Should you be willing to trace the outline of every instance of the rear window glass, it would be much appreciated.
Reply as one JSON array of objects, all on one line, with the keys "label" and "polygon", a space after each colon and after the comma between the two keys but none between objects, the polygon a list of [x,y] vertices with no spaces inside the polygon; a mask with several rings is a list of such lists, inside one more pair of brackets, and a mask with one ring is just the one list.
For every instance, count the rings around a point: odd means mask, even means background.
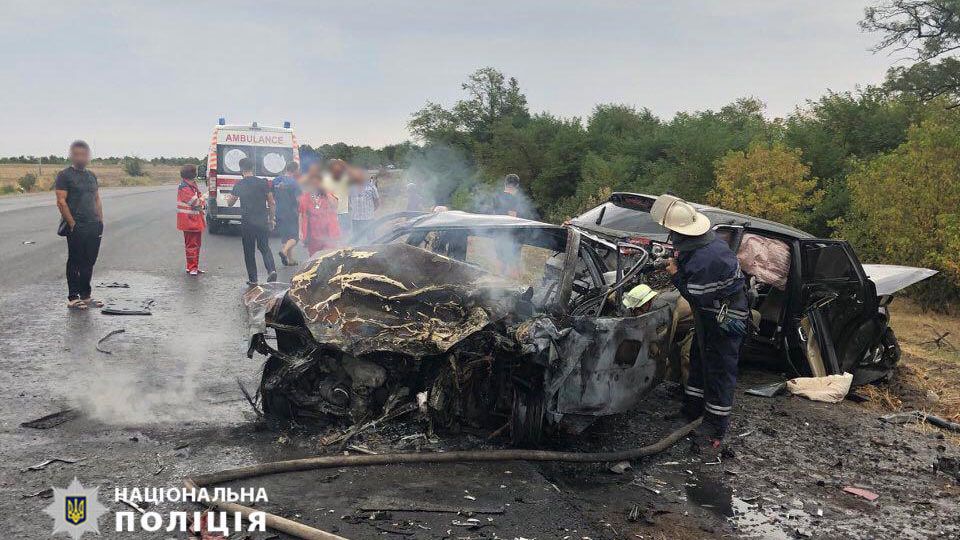
[{"label": "rear window glass", "polygon": [[853,263],[842,244],[830,242],[810,242],[803,245],[803,274],[805,279],[816,281],[858,281],[858,275]]},{"label": "rear window glass", "polygon": [[227,175],[237,175],[241,173],[239,163],[242,158],[249,158],[254,160],[254,175],[264,177],[274,177],[280,175],[288,163],[293,160],[293,147],[267,147],[232,145],[218,145],[217,154],[218,174]]},{"label": "rear window glass", "polygon": [[635,233],[642,235],[659,235],[666,236],[669,231],[654,221],[649,214],[652,205],[655,199],[641,196],[615,196],[609,202],[588,211],[575,219],[573,223],[588,225],[597,225],[611,229]]}]

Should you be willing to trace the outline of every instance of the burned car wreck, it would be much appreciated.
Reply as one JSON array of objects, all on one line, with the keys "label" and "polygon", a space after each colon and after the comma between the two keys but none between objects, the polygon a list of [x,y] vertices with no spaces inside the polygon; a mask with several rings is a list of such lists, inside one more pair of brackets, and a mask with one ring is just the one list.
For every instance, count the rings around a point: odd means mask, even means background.
[{"label": "burned car wreck", "polygon": [[[535,445],[547,430],[581,431],[597,417],[628,411],[648,391],[665,379],[682,381],[693,332],[689,308],[656,262],[673,254],[665,231],[648,217],[652,196],[616,193],[609,202],[562,227],[513,217],[448,211],[430,214],[404,213],[383,217],[370,231],[367,246],[323,252],[303,265],[290,286],[274,283],[252,289],[244,296],[251,318],[251,349],[267,356],[259,392],[264,413],[270,418],[302,424],[358,424],[416,410],[436,429],[480,428],[499,429],[507,425],[514,444]],[[713,208],[699,206],[736,251],[749,282],[754,323],[743,349],[744,359],[771,363],[801,376],[851,372],[857,385],[887,376],[900,356],[889,322],[888,305],[893,293],[934,273],[923,269],[861,264],[849,244],[840,240],[821,239],[779,224]],[[656,308],[637,316],[620,306],[625,289],[644,282],[660,293]],[[268,344],[269,331],[276,333],[276,348]]]},{"label": "burned car wreck", "polygon": [[[244,295],[252,323],[251,350],[267,355],[259,392],[263,412],[269,417],[302,424],[356,424],[384,417],[393,411],[418,409],[436,429],[456,429],[460,426],[496,429],[508,423],[515,444],[536,444],[545,429],[561,428],[579,432],[598,416],[626,411],[664,378],[673,312],[669,304],[634,318],[618,312],[612,301],[602,317],[597,308],[608,296],[650,266],[643,263],[622,271],[621,283],[607,283],[603,274],[609,273],[595,247],[576,230],[511,217],[445,212],[405,217],[369,246],[323,252],[303,265],[289,287],[276,283],[255,287]],[[276,335],[276,347],[269,345],[270,330]]]}]

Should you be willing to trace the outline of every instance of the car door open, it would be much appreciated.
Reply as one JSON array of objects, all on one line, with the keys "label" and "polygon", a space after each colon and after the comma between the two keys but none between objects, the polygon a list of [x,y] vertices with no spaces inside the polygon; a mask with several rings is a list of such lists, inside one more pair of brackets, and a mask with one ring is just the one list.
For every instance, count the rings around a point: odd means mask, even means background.
[{"label": "car door open", "polygon": [[811,376],[852,372],[863,352],[877,337],[874,321],[877,310],[877,301],[872,285],[863,272],[858,260],[847,242],[838,240],[816,239],[803,239],[799,241],[800,257],[800,310],[796,322],[799,344],[810,366]]}]

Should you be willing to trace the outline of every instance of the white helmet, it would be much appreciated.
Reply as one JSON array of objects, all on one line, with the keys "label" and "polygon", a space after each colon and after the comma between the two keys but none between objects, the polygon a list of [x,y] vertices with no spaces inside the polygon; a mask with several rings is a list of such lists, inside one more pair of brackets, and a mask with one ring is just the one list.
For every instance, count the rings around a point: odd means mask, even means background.
[{"label": "white helmet", "polygon": [[658,223],[670,230],[688,236],[698,236],[707,232],[711,226],[709,218],[703,214],[696,211],[694,207],[685,201],[675,196],[664,194],[657,198],[650,210],[651,217]]}]

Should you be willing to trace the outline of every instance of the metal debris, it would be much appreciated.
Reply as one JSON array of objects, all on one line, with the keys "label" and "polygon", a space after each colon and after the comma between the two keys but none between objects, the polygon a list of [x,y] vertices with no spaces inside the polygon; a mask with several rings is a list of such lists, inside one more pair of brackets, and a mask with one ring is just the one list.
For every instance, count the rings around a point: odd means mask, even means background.
[{"label": "metal debris", "polygon": [[61,425],[78,417],[80,412],[72,408],[68,408],[27,422],[20,423],[20,427],[36,429],[49,429]]},{"label": "metal debris", "polygon": [[847,486],[843,488],[843,491],[863,498],[871,502],[879,498],[879,495],[873,492],[866,489],[852,486]]},{"label": "metal debris", "polygon": [[124,300],[118,301],[112,301],[106,305],[101,310],[101,314],[114,315],[152,315],[151,308],[155,301],[150,299],[139,301]]},{"label": "metal debris", "polygon": [[100,347],[104,341],[115,335],[123,333],[127,330],[124,329],[116,329],[111,331],[98,340],[96,347],[97,351],[105,354],[112,355],[112,351],[106,350]]},{"label": "metal debris", "polygon": [[55,457],[44,461],[40,463],[26,468],[22,470],[22,472],[33,471],[39,471],[45,469],[49,465],[55,463],[59,463],[72,464],[77,463],[84,460],[85,458],[76,459]]}]

